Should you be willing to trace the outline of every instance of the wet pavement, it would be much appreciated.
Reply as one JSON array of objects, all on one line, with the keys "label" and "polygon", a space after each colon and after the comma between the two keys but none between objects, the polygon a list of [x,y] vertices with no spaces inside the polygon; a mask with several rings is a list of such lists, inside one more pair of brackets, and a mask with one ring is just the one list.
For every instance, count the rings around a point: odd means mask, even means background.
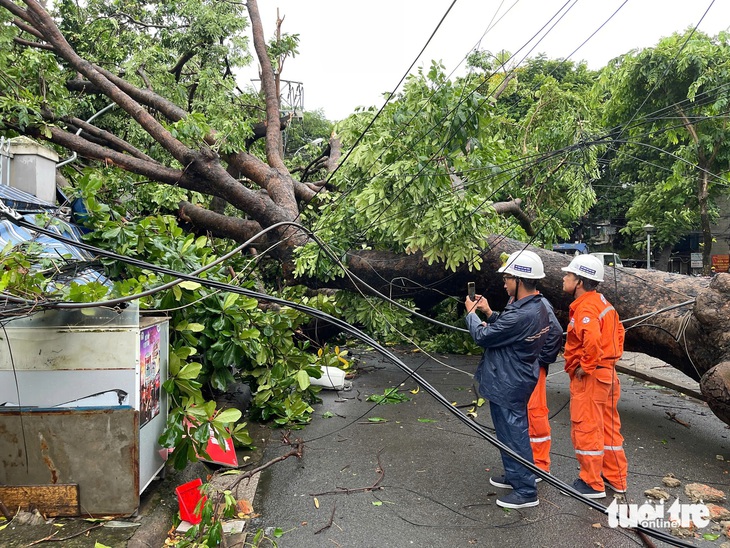
[{"label": "wet pavement", "polygon": [[[278,546],[303,548],[330,546],[344,547],[529,546],[644,546],[635,532],[608,527],[608,518],[543,481],[539,486],[540,506],[521,510],[505,510],[495,505],[496,496],[505,492],[488,484],[489,475],[502,473],[499,450],[473,432],[423,390],[403,371],[374,352],[359,354],[359,373],[350,392],[323,391],[312,423],[295,434],[305,441],[305,454],[300,461],[289,459],[262,473],[253,507],[262,517],[250,525],[272,533],[279,530]],[[630,473],[627,502],[643,504],[647,488],[661,487],[671,495],[667,508],[678,496],[681,502],[690,502],[683,489],[687,483],[699,482],[730,493],[730,430],[701,401],[650,382],[621,374],[623,395],[620,408]],[[478,356],[429,356],[401,348],[395,353],[454,404],[469,412],[474,400],[471,377],[478,362]],[[579,473],[569,436],[568,379],[559,362],[552,367],[547,385],[552,429],[552,474],[570,484]],[[673,369],[652,362],[641,355],[627,355],[622,365],[666,375],[677,386],[697,387],[695,383]],[[682,540],[696,546],[719,546],[729,540],[713,522],[692,538]],[[402,403],[377,405],[366,399],[394,386],[411,400]],[[488,405],[477,409],[476,422],[491,427]],[[672,473],[682,482],[678,488],[662,487],[662,476]],[[265,461],[286,450],[272,441],[266,451]],[[701,537],[705,534],[721,536],[712,542]],[[608,506],[613,498],[609,495],[598,502]]]},{"label": "wet pavement", "polygon": [[[460,421],[399,368],[375,352],[352,349],[358,373],[349,391],[323,390],[310,425],[288,436],[304,440],[303,459],[289,458],[271,466],[233,492],[237,499],[252,499],[256,517],[247,523],[248,534],[225,537],[227,548],[251,546],[255,532],[261,530],[281,548],[344,547],[361,548],[470,546],[537,547],[578,546],[604,547],[643,546],[642,540],[631,530],[610,528],[606,516],[542,481],[539,486],[540,506],[521,510],[505,510],[495,505],[496,497],[505,492],[488,484],[489,475],[502,473],[499,451]],[[686,394],[696,393],[698,385],[674,369],[641,354],[626,354],[620,368],[653,381],[620,373],[623,393],[620,408],[630,473],[627,502],[642,504],[645,490],[659,486],[671,495],[667,508],[678,496],[681,502],[689,502],[683,487],[695,481],[722,490],[730,497],[730,429],[710,412],[704,403]],[[162,548],[178,507],[173,488],[199,476],[204,482],[212,470],[197,462],[181,472],[170,471],[165,479],[154,483],[144,492],[137,516],[118,521],[127,526],[117,527],[79,520],[58,520],[41,526],[9,526],[0,532],[0,548],[48,545],[47,537],[70,539],[52,545],[93,548],[96,542],[115,548]],[[392,351],[451,402],[467,413],[473,406],[472,378],[478,356],[428,355],[402,347]],[[559,362],[552,367],[547,385],[552,429],[552,475],[570,484],[579,472],[569,437],[568,380]],[[280,441],[286,432],[250,424],[257,452],[239,452],[239,463],[249,456],[246,469],[254,468],[292,450]],[[683,540],[693,546],[719,547],[730,541],[715,522]],[[378,405],[367,398],[396,386],[407,401]],[[488,406],[475,409],[477,422],[491,428]],[[662,486],[662,477],[671,473],[682,482],[676,489]],[[607,498],[597,501],[607,506],[613,500],[609,490]],[[674,389],[664,388],[657,383],[670,384]],[[273,546],[265,540],[258,546]]]}]

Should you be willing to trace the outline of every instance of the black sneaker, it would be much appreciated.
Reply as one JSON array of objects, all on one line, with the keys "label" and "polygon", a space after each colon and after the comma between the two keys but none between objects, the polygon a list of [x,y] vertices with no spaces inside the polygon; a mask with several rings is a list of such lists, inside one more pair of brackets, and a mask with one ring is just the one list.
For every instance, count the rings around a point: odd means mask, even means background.
[{"label": "black sneaker", "polygon": [[493,486],[506,489],[513,489],[512,485],[507,482],[504,475],[490,477],[489,482]]},{"label": "black sneaker", "polygon": [[620,494],[624,494],[626,493],[626,489],[620,489],[616,487],[607,480],[606,478],[602,476],[602,478],[604,482],[605,487],[607,487],[616,493]]},{"label": "black sneaker", "polygon": [[504,508],[517,509],[537,506],[539,503],[537,496],[531,497],[523,497],[513,491],[495,500],[497,505]]},{"label": "black sneaker", "polygon": [[572,487],[584,496],[588,498],[595,499],[599,499],[607,497],[605,491],[598,491],[593,489],[582,480],[583,479],[578,478],[573,482]]}]

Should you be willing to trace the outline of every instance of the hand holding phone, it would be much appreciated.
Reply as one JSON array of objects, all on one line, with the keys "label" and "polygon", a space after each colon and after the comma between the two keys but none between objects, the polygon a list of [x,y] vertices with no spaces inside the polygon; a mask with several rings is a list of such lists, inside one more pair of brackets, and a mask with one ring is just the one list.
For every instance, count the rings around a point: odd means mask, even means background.
[{"label": "hand holding phone", "polygon": [[468,295],[470,300],[474,301],[475,299],[475,283],[473,282],[468,282]]}]

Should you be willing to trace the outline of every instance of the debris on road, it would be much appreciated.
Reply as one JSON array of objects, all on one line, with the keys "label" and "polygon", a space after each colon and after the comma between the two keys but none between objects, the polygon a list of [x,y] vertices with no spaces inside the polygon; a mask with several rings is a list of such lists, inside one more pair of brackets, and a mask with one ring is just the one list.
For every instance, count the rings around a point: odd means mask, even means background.
[{"label": "debris on road", "polygon": [[644,496],[659,500],[669,500],[670,494],[663,490],[657,487],[655,487],[644,491]]},{"label": "debris on road", "polygon": [[725,500],[725,494],[723,491],[716,489],[704,484],[696,483],[692,483],[685,486],[685,494],[689,497],[692,502],[702,502],[706,503],[711,502],[719,502]]},{"label": "debris on road", "polygon": [[680,480],[676,478],[673,474],[670,473],[665,476],[662,480],[663,485],[667,487],[674,488],[679,487],[681,484]]}]

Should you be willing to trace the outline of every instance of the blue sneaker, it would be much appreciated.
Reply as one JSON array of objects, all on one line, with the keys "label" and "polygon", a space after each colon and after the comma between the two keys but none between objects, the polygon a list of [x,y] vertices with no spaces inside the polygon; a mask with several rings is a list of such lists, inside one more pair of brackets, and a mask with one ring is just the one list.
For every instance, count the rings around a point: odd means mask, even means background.
[{"label": "blue sneaker", "polygon": [[595,499],[599,499],[607,497],[605,491],[601,491],[595,490],[585,483],[582,479],[578,478],[573,482],[572,487],[584,496],[588,498]]},{"label": "blue sneaker", "polygon": [[[508,483],[505,476],[501,475],[502,476],[498,476],[490,477],[489,482],[493,486],[506,489],[513,489],[512,485]],[[536,482],[541,482],[542,478],[536,476]]]},{"label": "blue sneaker", "polygon": [[513,491],[495,500],[497,505],[504,508],[517,509],[537,506],[539,503],[537,496],[531,497],[523,497]]},{"label": "blue sneaker", "polygon": [[506,489],[513,489],[512,485],[508,483],[504,475],[490,477],[489,482],[493,486]]}]

